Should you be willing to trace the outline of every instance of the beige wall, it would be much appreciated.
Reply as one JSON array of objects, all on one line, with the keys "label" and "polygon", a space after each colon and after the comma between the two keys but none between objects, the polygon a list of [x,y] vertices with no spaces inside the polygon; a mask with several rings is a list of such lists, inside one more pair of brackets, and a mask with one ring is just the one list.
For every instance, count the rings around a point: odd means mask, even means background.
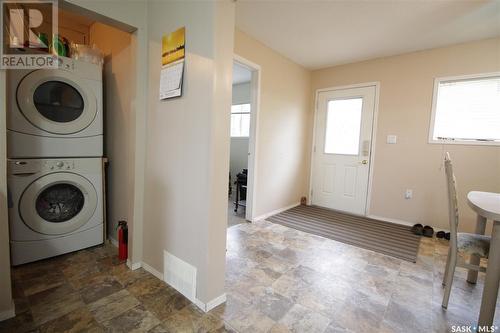
[{"label": "beige wall", "polygon": [[[163,273],[163,254],[164,250],[197,268],[197,298],[205,303],[222,294],[224,289],[225,235],[227,215],[227,181],[229,158],[229,119],[231,100],[231,78],[234,20],[234,3],[227,1],[215,2],[148,2],[149,41],[148,45],[149,63],[147,138],[147,153],[144,218],[144,262]],[[174,30],[186,26],[186,63],[182,98],[159,101],[159,88],[161,61],[161,36]]]},{"label": "beige wall", "polygon": [[[466,192],[473,190],[500,192],[500,147],[463,145],[450,145],[428,144],[428,138],[434,77],[439,77],[500,71],[500,38],[481,41],[340,66],[314,71],[312,75],[312,93],[321,88],[380,81],[380,96],[373,179],[370,213],[378,216],[402,220],[413,223],[421,223],[448,229],[444,172],[442,166],[443,152],[449,151],[453,160],[458,184],[459,206],[461,217],[461,230],[473,231],[476,217],[466,203]],[[391,145],[385,143],[387,134],[394,134],[398,136],[398,144]],[[404,200],[405,189],[413,189],[413,200]],[[309,116],[312,124],[312,111]]]},{"label": "beige wall", "polygon": [[260,108],[258,117],[257,158],[257,180],[254,190],[258,194],[254,204],[255,217],[298,203],[301,197],[306,195],[308,183],[306,175],[308,174],[308,135],[311,98],[310,91],[311,77],[310,72],[270,49],[251,37],[236,29],[235,36],[235,54],[247,59],[261,66],[261,79]]},{"label": "beige wall", "polygon": [[104,153],[109,161],[107,173],[107,235],[116,241],[116,228],[118,220],[125,220],[133,224],[132,195],[134,191],[133,172],[134,140],[132,124],[134,124],[131,111],[132,102],[134,95],[132,76],[130,70],[133,66],[131,50],[131,38],[130,34],[101,23],[95,23],[90,28],[90,44],[96,44],[105,56],[103,72],[104,106],[105,124]]}]

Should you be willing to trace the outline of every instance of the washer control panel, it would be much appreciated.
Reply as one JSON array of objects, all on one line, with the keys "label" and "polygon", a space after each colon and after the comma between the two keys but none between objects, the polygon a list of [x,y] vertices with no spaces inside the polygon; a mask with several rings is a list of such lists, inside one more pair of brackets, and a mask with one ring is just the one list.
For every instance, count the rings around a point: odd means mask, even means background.
[{"label": "washer control panel", "polygon": [[75,172],[75,170],[81,171],[81,161],[69,159],[70,160],[56,159],[8,159],[8,175],[30,176],[31,175],[48,173],[59,172]]}]

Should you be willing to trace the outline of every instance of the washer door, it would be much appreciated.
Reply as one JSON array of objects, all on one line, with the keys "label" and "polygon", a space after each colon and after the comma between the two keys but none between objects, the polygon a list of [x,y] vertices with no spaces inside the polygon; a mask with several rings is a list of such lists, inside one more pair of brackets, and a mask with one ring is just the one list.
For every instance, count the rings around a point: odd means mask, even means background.
[{"label": "washer door", "polygon": [[31,124],[44,131],[55,134],[73,134],[81,131],[90,125],[96,116],[97,110],[97,104],[96,97],[83,81],[71,73],[60,69],[44,69],[34,71],[23,78],[17,88],[17,102],[22,113]]},{"label": "washer door", "polygon": [[97,192],[91,183],[85,178],[76,174],[63,172],[49,174],[39,178],[29,185],[22,195],[20,200],[19,211],[21,218],[27,226],[38,233],[50,235],[60,235],[70,233],[85,225],[93,215],[97,207]]}]

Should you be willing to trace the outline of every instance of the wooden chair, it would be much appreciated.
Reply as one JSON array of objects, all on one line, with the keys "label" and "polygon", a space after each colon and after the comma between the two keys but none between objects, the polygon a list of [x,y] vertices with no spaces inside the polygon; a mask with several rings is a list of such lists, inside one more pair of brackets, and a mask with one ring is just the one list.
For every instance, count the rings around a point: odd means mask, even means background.
[{"label": "wooden chair", "polygon": [[459,254],[470,255],[475,255],[481,258],[488,258],[490,243],[490,237],[478,234],[462,233],[457,232],[459,220],[458,207],[458,203],[456,187],[456,181],[449,153],[445,154],[445,170],[447,183],[449,218],[450,230],[450,240],[448,256],[443,281],[443,285],[445,288],[442,304],[442,308],[447,308],[451,290],[455,269],[457,266],[472,270],[486,272],[485,268],[478,265],[472,265],[459,258]]}]

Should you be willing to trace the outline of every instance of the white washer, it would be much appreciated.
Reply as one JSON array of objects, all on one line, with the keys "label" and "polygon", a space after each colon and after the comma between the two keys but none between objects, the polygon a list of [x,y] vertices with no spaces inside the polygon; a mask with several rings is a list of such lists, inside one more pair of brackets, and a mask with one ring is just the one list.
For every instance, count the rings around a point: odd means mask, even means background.
[{"label": "white washer", "polygon": [[7,134],[8,158],[85,157],[98,157],[103,155],[103,112],[102,71],[101,66],[60,56],[58,69],[18,70],[8,70],[7,85]]},{"label": "white washer", "polygon": [[11,253],[12,265],[18,265],[70,252],[103,243],[103,215],[102,160],[98,158],[82,158],[80,159],[22,159],[8,160],[9,218]]}]

